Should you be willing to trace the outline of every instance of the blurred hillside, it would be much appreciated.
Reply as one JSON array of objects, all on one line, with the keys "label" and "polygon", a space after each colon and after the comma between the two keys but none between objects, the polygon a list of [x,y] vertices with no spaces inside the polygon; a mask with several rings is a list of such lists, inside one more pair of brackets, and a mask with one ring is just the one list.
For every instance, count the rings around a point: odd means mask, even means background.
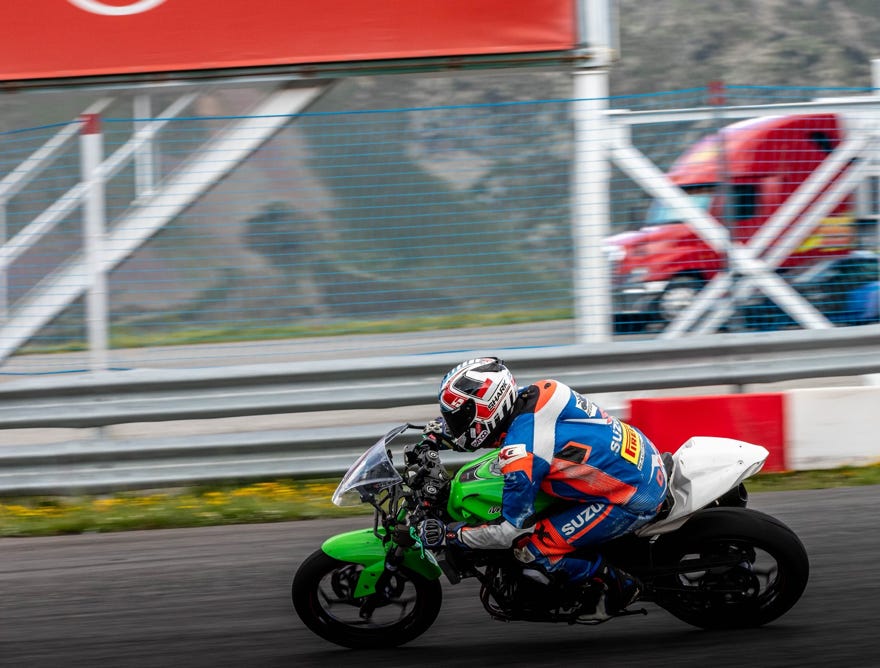
[{"label": "blurred hillside", "polygon": [[[610,70],[610,93],[619,96],[689,89],[720,80],[730,84],[762,86],[801,86],[822,88],[871,87],[871,59],[880,58],[880,0],[638,0],[619,0],[620,34],[620,58]],[[344,108],[352,110],[427,107],[449,104],[479,104],[531,99],[544,100],[571,98],[572,88],[568,73],[525,70],[492,70],[484,72],[421,74],[413,76],[365,77],[343,81],[318,105],[321,110]]]},{"label": "blurred hillside", "polygon": [[650,0],[620,0],[621,59],[612,72],[612,93],[617,95],[687,88],[718,79],[732,84],[815,86],[870,86],[870,59],[880,57],[880,3],[876,0]]}]

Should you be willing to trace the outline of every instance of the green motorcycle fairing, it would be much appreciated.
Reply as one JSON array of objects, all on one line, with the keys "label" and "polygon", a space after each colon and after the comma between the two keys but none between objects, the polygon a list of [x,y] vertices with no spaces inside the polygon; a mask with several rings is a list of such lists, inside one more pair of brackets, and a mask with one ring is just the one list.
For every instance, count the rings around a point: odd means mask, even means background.
[{"label": "green motorcycle fairing", "polygon": [[[360,575],[353,596],[357,598],[376,593],[375,584],[385,569],[385,561],[388,549],[383,540],[375,535],[372,529],[362,529],[339,534],[328,539],[322,545],[322,550],[329,556],[342,561],[364,565],[364,569]],[[442,572],[433,554],[416,547],[405,551],[403,564],[406,568],[430,580],[438,579]]]},{"label": "green motorcycle fairing", "polygon": [[[495,520],[501,516],[504,480],[498,461],[499,450],[495,449],[459,469],[451,482],[447,511],[453,520],[476,524]],[[535,513],[540,513],[548,508],[554,501],[549,495],[539,491],[535,500]]]},{"label": "green motorcycle fairing", "polygon": [[[493,450],[478,458],[460,469],[451,481],[447,511],[452,521],[463,521],[473,525],[497,519],[501,514],[504,481],[498,462],[499,450]],[[376,582],[384,571],[388,545],[369,528],[343,533],[330,538],[323,543],[322,549],[327,555],[344,562],[360,564],[364,566],[353,595],[357,598],[374,594]],[[403,564],[408,569],[430,580],[438,579],[442,571],[433,554],[417,546],[406,551]],[[540,513],[553,503],[553,498],[540,491],[535,501],[535,513]]]}]

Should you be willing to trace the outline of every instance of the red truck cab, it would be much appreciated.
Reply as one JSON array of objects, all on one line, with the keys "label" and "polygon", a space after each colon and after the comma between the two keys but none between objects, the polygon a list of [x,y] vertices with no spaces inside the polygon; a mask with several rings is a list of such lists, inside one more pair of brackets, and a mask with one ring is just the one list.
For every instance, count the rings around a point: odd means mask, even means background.
[{"label": "red truck cab", "polygon": [[[729,230],[732,241],[745,244],[843,140],[844,130],[841,117],[833,113],[765,117],[738,122],[698,141],[674,162],[666,175]],[[647,209],[646,225],[639,230],[615,235],[607,240],[613,268],[616,322],[637,330],[639,325],[667,322],[689,304],[698,290],[726,265],[726,258],[707,245],[677,214],[658,200]],[[781,264],[782,269],[810,263],[826,256],[849,253],[857,244],[853,196],[848,196],[819,224],[808,238]]]}]

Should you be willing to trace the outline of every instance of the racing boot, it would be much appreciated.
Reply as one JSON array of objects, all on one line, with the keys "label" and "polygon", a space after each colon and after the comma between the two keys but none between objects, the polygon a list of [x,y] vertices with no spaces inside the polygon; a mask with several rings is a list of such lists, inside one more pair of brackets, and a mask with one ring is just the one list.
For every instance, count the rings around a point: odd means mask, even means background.
[{"label": "racing boot", "polygon": [[[604,621],[621,612],[638,599],[643,587],[637,578],[619,569],[604,563],[584,586],[584,608],[577,618],[578,622],[599,622]],[[589,612],[593,606],[594,610]]]}]

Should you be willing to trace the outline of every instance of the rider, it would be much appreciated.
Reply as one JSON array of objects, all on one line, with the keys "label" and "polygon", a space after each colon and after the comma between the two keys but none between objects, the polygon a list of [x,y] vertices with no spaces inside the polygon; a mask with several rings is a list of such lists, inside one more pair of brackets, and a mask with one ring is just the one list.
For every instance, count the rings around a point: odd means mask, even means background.
[{"label": "rider", "polygon": [[[501,360],[489,357],[465,361],[451,370],[442,381],[439,396],[442,418],[427,425],[424,439],[468,453],[482,447],[501,448],[498,458],[504,478],[501,517],[494,522],[472,527],[461,522],[447,525],[443,537],[425,537],[436,546],[443,543],[461,548],[492,549],[514,548],[516,559],[540,568],[549,577],[560,575],[568,582],[599,593],[591,619],[603,619],[628,607],[641,593],[637,579],[606,562],[602,557],[567,556],[578,548],[591,547],[632,531],[650,521],[662,507],[667,489],[665,470],[656,447],[639,430],[611,416],[587,398],[557,380],[543,380],[519,389],[513,376]],[[534,504],[538,490],[573,503],[549,517],[536,518]]]}]

